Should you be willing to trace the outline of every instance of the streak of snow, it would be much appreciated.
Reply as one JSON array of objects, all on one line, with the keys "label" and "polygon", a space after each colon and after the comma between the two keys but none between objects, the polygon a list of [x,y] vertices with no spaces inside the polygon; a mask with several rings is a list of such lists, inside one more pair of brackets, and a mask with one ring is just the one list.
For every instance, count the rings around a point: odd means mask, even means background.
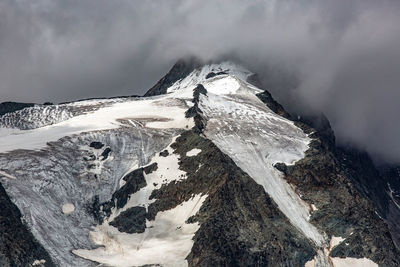
[{"label": "streak of snow", "polygon": [[333,236],[331,237],[330,246],[330,250],[332,249],[336,246],[343,242],[345,239],[341,237],[337,237]]},{"label": "streak of snow", "polygon": [[[397,202],[393,195],[394,192],[391,187],[389,183],[387,183],[389,190],[388,194],[390,198],[391,198],[393,202],[397,207],[398,208],[400,209],[400,204],[398,203]],[[380,217],[379,214],[378,216]]]},{"label": "streak of snow", "polygon": [[195,148],[191,150],[186,153],[186,156],[190,157],[198,155],[202,150],[197,148]]},{"label": "streak of snow", "polygon": [[3,176],[10,179],[18,179],[16,177],[5,172],[0,170],[0,176]]}]

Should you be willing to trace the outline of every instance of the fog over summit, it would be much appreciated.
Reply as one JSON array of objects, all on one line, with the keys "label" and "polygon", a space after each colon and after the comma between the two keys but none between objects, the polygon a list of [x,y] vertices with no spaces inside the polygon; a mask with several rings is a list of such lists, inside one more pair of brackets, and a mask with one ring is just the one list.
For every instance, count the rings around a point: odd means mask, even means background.
[{"label": "fog over summit", "polygon": [[398,123],[400,88],[400,1],[355,0],[351,1],[206,1],[73,1],[49,0],[27,1],[0,0],[0,101],[40,102],[49,101],[58,102],[90,97],[142,94],[164,74],[176,60],[188,55],[195,55],[205,60],[212,60],[231,55],[236,60],[260,75],[267,89],[290,111],[307,110],[324,112],[331,122],[340,143],[349,142],[369,151],[376,159],[400,162],[400,127]]}]

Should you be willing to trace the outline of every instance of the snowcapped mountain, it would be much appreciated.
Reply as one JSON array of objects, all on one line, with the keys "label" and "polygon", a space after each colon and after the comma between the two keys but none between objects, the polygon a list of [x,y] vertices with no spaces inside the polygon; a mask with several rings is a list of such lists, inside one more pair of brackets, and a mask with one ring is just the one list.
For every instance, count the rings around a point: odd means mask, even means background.
[{"label": "snowcapped mountain", "polygon": [[333,131],[324,118],[293,119],[260,85],[255,74],[232,62],[204,64],[194,58],[180,61],[143,97],[128,97],[88,100],[56,105],[2,105],[0,120],[0,201],[4,208],[0,215],[0,263],[5,266],[113,266],[400,266],[400,253],[397,240],[399,211],[396,200],[367,156],[335,146]]}]

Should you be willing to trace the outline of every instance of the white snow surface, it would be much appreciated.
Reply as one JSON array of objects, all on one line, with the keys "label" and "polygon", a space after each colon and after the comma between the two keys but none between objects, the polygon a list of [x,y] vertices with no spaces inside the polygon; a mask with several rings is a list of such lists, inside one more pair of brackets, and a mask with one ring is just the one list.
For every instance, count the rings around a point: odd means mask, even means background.
[{"label": "white snow surface", "polygon": [[198,155],[202,150],[197,148],[195,148],[191,150],[186,153],[186,156],[190,157]]},{"label": "white snow surface", "polygon": [[[317,255],[313,259],[305,263],[305,267],[317,267],[321,266],[344,267],[378,267],[378,265],[371,260],[366,258],[354,258],[346,257],[348,258],[330,257],[328,262],[321,262],[322,254],[320,250]],[[329,246],[324,249],[324,254],[329,255],[333,248],[343,242],[345,239],[341,237],[332,236],[330,241]]]},{"label": "white snow surface", "polygon": [[74,212],[75,211],[75,207],[74,204],[70,203],[67,203],[63,205],[62,208],[62,212],[65,214],[70,214]]},{"label": "white snow surface", "polygon": [[69,119],[75,116],[93,111],[111,104],[124,101],[127,99],[125,98],[114,98],[112,99],[96,99],[80,101],[56,105],[34,105],[33,107],[29,107],[10,113],[0,116],[0,127],[13,128],[22,129],[20,130],[34,129],[45,126],[58,123]]},{"label": "white snow surface", "polygon": [[40,260],[35,260],[32,264],[32,266],[36,266],[45,264],[46,262],[46,260],[42,259]]},{"label": "white snow surface", "polygon": [[330,258],[332,262],[334,267],[378,267],[378,264],[377,264],[371,260],[366,258],[344,258],[332,257]]}]

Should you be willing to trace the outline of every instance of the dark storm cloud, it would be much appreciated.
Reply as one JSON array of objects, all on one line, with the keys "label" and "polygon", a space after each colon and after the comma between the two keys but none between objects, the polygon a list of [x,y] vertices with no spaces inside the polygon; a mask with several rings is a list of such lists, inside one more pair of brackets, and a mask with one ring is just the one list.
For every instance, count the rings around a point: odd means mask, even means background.
[{"label": "dark storm cloud", "polygon": [[341,142],[351,142],[365,148],[376,156],[388,160],[400,161],[400,129],[398,116],[400,109],[398,102],[400,97],[400,1],[348,0],[323,1],[299,0],[263,1],[224,0],[216,1],[170,1],[44,0],[0,0],[0,100],[38,101],[63,101],[87,97],[133,94],[141,94],[162,76],[176,59],[189,54],[194,54],[206,60],[233,53],[249,67],[261,74],[270,91],[291,109],[309,109],[315,111],[324,111],[330,119]]}]

